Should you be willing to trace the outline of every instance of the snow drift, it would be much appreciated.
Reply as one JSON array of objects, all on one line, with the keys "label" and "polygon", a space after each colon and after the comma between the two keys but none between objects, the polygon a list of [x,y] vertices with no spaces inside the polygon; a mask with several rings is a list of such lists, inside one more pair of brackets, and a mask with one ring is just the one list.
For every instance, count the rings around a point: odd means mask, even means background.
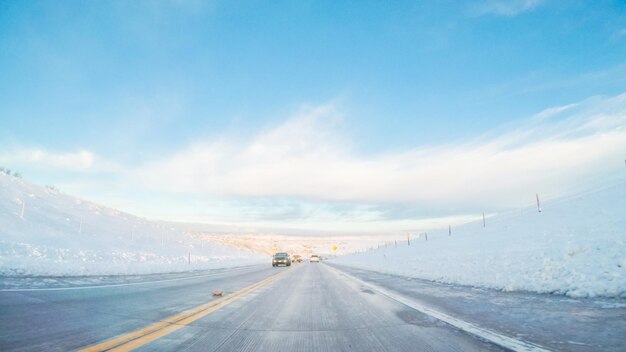
[{"label": "snow drift", "polygon": [[538,212],[536,206],[487,218],[484,229],[482,220],[453,228],[450,236],[447,228],[427,233],[413,239],[409,247],[405,241],[400,245],[337,258],[336,263],[382,272],[449,283],[472,285],[500,289],[508,291],[519,290],[563,294],[575,297],[609,296],[626,298],[626,182],[567,198],[559,199],[542,204],[543,212]]},{"label": "snow drift", "polygon": [[266,258],[244,251],[240,251],[196,238],[178,229],[164,223],[153,222],[63,194],[51,187],[42,187],[0,172],[0,275],[94,275],[159,273],[244,265],[257,263]]}]

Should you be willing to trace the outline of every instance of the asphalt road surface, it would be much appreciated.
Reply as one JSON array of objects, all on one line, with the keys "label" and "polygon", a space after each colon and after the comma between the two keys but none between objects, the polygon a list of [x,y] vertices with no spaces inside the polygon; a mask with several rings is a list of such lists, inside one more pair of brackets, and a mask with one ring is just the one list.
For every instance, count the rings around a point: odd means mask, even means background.
[{"label": "asphalt road surface", "polygon": [[[71,289],[0,291],[0,351],[58,351],[77,350],[91,346],[110,350],[179,351],[501,351],[501,347],[463,331],[378,293],[344,276],[325,264],[303,263],[288,268],[276,268],[261,266],[219,271],[189,278],[169,278],[161,281]],[[212,297],[213,290],[224,290],[224,298]],[[108,346],[97,344],[113,340]],[[181,317],[180,312],[191,312]]]},{"label": "asphalt road surface", "polygon": [[582,298],[573,298],[562,295],[540,294],[528,292],[509,292],[459,285],[446,284],[342,266],[333,265],[343,272],[362,280],[390,290],[428,307],[432,307],[438,311],[502,334],[539,345],[549,350],[575,352],[597,351],[610,352],[626,352],[626,298],[604,298],[600,297]]},{"label": "asphalt road surface", "polygon": [[[134,276],[51,278],[21,278],[0,277],[0,351],[64,351],[75,350],[98,351],[463,351],[499,351],[509,349],[524,351],[626,351],[626,299],[574,299],[557,295],[542,295],[522,292],[508,293],[471,287],[450,285],[322,263],[300,263],[289,268],[264,265],[197,272]],[[214,297],[212,293],[217,290],[223,291],[222,297]]]}]

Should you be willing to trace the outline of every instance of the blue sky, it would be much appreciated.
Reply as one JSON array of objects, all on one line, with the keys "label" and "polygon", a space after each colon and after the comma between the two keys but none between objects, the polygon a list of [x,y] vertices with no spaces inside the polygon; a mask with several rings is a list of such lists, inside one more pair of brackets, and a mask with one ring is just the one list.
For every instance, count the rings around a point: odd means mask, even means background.
[{"label": "blue sky", "polygon": [[[535,191],[554,197],[590,186],[615,174],[610,160],[620,160],[626,85],[626,3],[619,1],[484,0],[474,1],[339,2],[335,1],[160,1],[60,2],[0,1],[0,164],[20,170],[26,178],[41,184],[55,184],[67,192],[144,216],[176,220],[346,230],[374,229],[380,231],[418,227],[435,218],[465,219],[479,213],[502,211],[533,199]],[[547,146],[551,149],[542,159],[554,158],[548,173],[540,162],[521,170],[531,150]],[[597,151],[592,155],[569,160],[577,150]],[[481,196],[462,191],[475,181]],[[467,168],[483,172],[456,180]],[[575,172],[595,166],[593,174]],[[506,163],[497,157],[510,152]],[[479,181],[508,178],[508,182]]]}]

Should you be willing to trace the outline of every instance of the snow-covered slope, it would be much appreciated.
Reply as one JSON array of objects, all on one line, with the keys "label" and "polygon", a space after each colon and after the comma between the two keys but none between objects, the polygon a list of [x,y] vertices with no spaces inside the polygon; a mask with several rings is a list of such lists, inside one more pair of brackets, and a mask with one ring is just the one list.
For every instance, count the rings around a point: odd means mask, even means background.
[{"label": "snow-covered slope", "polygon": [[258,255],[194,238],[178,229],[143,219],[66,195],[52,189],[35,185],[0,172],[0,275],[95,275],[169,272],[245,265],[259,262],[267,259]]},{"label": "snow-covered slope", "polygon": [[573,296],[595,296],[626,297],[626,183],[542,204],[543,212],[531,208],[487,218],[485,228],[481,221],[453,228],[450,237],[447,228],[424,235],[413,239],[410,247],[404,242],[397,248],[384,248],[335,259],[337,263],[389,273],[450,283],[463,284],[509,290],[523,290],[539,292],[561,293]]}]

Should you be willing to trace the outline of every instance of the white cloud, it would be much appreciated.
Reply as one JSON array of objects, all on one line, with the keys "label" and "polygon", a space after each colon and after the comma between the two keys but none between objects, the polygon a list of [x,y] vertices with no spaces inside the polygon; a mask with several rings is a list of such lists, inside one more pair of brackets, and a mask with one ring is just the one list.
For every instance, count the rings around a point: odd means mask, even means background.
[{"label": "white cloud", "polygon": [[548,108],[544,110],[539,113],[534,115],[534,118],[538,120],[547,119],[560,114],[573,108],[577,106],[577,104],[567,104],[567,105],[556,107]]},{"label": "white cloud", "polygon": [[626,149],[626,94],[610,98],[596,97],[580,102],[544,110],[521,123],[499,127],[475,139],[452,144],[418,146],[404,150],[367,155],[358,151],[358,142],[341,131],[350,130],[336,104],[302,108],[290,118],[247,139],[235,134],[223,134],[218,138],[194,142],[158,160],[142,164],[121,166],[108,162],[87,150],[58,153],[39,148],[15,148],[0,152],[0,164],[29,174],[40,172],[46,183],[51,181],[70,193],[108,204],[130,201],[123,209],[141,215],[167,219],[310,229],[349,231],[397,231],[464,221],[484,211],[488,213],[532,204],[536,191],[545,199],[602,184],[614,174],[624,179],[624,161]]},{"label": "white cloud", "polygon": [[489,14],[503,16],[514,16],[532,10],[541,4],[544,0],[486,0],[473,4],[471,9],[473,14],[480,16]]},{"label": "white cloud", "polygon": [[521,196],[538,192],[551,196],[563,194],[577,187],[601,181],[603,176],[622,166],[626,146],[626,94],[613,98],[593,99],[578,104],[546,111],[560,114],[558,119],[544,119],[530,118],[527,123],[505,131],[499,130],[478,139],[460,144],[416,148],[404,151],[367,156],[355,152],[353,141],[336,131],[342,117],[334,105],[304,109],[281,125],[261,133],[247,142],[223,136],[218,140],[197,142],[162,160],[138,167],[134,172],[136,182],[153,189],[175,192],[244,197],[281,197],[362,203],[403,203],[439,207],[468,205],[498,207],[518,206]]},{"label": "white cloud", "polygon": [[23,149],[16,149],[0,153],[0,163],[11,165],[23,165],[47,168],[52,168],[71,171],[88,171],[94,168],[96,157],[92,152],[85,150],[79,150],[74,152],[56,153],[50,152],[44,149],[38,148],[27,148]]}]

